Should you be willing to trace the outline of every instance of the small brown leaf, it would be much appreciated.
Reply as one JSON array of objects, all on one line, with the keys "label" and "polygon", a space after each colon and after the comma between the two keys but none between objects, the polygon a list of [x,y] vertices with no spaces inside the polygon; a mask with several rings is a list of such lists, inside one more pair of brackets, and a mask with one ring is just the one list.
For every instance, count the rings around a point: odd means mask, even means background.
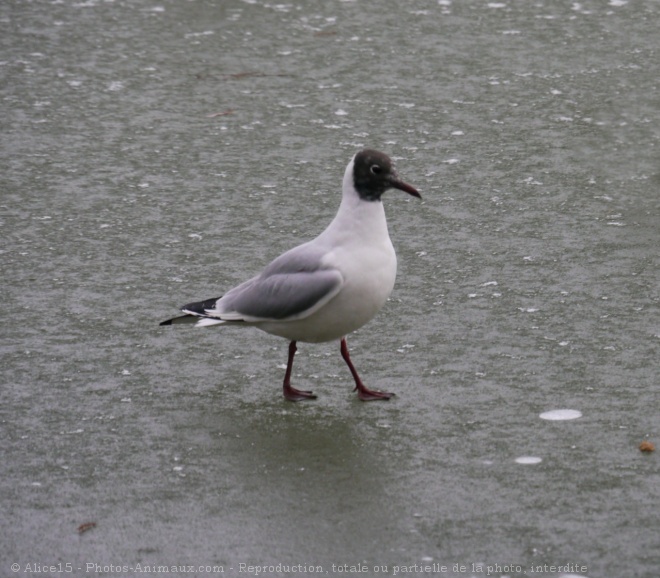
[{"label": "small brown leaf", "polygon": [[639,448],[640,451],[646,453],[650,453],[654,451],[655,451],[655,447],[653,443],[647,440],[645,440],[640,443]]},{"label": "small brown leaf", "polygon": [[232,109],[227,109],[227,110],[220,112],[213,113],[206,115],[208,119],[209,118],[214,118],[216,117],[229,115],[233,113],[235,111]]},{"label": "small brown leaf", "polygon": [[229,78],[236,79],[240,79],[248,77],[259,76],[263,76],[265,75],[261,72],[252,72],[248,71],[246,72],[236,73],[228,75],[227,77]]},{"label": "small brown leaf", "polygon": [[96,527],[96,522],[88,522],[80,525],[77,529],[78,533],[82,534],[90,530],[95,527]]}]

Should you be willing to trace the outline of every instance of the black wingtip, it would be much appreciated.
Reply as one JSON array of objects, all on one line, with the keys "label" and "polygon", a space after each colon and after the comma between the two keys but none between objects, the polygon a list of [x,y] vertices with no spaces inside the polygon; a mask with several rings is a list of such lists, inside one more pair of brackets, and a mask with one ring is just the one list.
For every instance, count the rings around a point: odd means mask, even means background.
[{"label": "black wingtip", "polygon": [[214,297],[203,301],[192,303],[187,304],[182,307],[181,310],[187,313],[193,313],[197,314],[201,316],[205,316],[207,310],[214,308],[217,302],[221,297]]},{"label": "black wingtip", "polygon": [[162,322],[158,325],[163,326],[167,326],[175,324],[188,323],[193,323],[199,320],[199,318],[207,316],[206,314],[206,310],[214,308],[217,302],[221,297],[215,297],[204,301],[188,304],[181,308],[186,314],[181,316],[175,317]]}]

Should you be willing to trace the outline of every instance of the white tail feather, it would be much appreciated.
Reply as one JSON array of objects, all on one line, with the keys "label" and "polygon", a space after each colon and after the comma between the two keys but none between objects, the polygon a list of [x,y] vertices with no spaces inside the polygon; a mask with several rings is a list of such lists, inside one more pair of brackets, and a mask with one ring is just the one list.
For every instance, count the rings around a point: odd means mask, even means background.
[{"label": "white tail feather", "polygon": [[225,322],[224,320],[218,319],[205,318],[201,318],[196,322],[195,326],[198,327],[207,327],[219,324],[224,324]]}]

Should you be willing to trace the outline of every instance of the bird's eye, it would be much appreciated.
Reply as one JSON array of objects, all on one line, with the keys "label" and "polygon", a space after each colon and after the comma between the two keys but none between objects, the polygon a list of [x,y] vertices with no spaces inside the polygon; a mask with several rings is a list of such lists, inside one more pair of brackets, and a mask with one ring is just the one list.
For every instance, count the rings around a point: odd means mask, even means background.
[{"label": "bird's eye", "polygon": [[383,169],[379,165],[375,164],[370,167],[371,174],[378,175],[382,173]]}]

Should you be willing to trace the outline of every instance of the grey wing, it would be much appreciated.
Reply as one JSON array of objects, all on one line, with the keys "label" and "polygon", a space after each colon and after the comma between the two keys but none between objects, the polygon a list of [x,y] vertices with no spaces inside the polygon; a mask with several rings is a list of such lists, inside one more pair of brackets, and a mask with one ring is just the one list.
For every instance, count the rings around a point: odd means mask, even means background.
[{"label": "grey wing", "polygon": [[286,253],[271,263],[262,274],[228,292],[217,304],[215,310],[210,310],[208,314],[227,320],[261,321],[266,320],[291,320],[304,318],[316,311],[336,295],[342,287],[344,280],[340,272],[333,268],[324,268],[321,263],[321,254],[311,251],[309,247],[301,246]]}]

